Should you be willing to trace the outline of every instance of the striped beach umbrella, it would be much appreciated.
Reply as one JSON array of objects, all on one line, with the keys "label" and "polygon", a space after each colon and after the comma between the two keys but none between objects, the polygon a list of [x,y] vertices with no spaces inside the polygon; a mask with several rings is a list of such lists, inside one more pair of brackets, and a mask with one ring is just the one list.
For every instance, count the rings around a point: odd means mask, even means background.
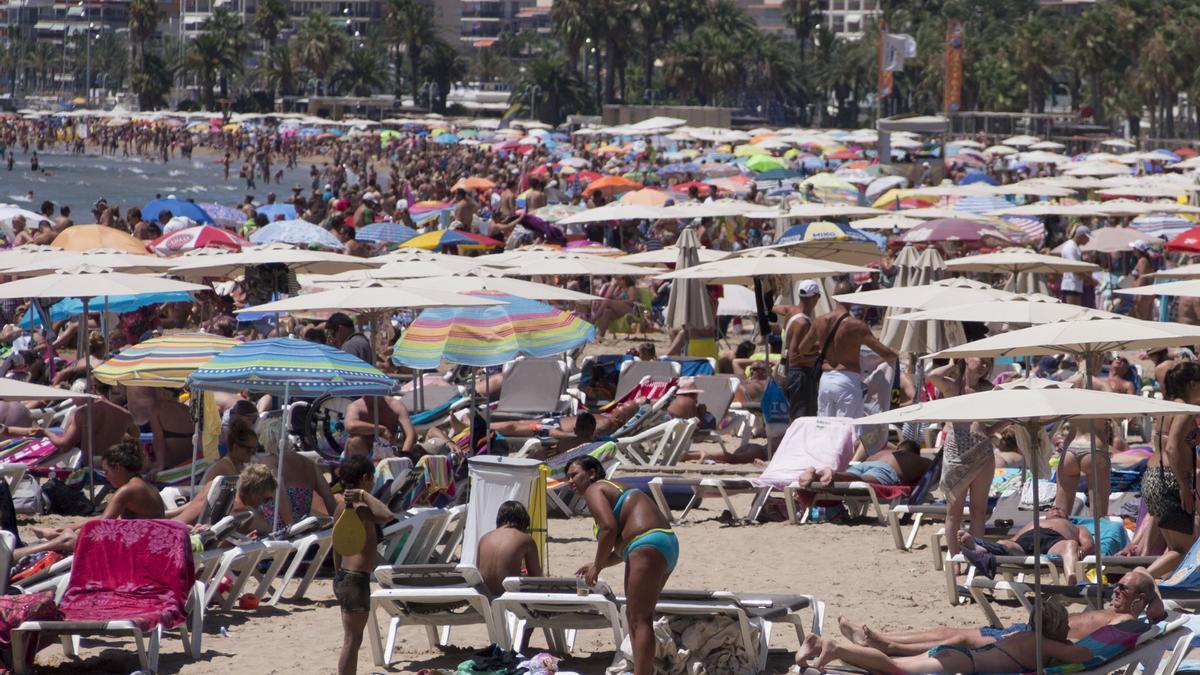
[{"label": "striped beach umbrella", "polygon": [[179,388],[185,385],[189,374],[209,362],[217,355],[239,344],[238,340],[202,333],[186,333],[169,335],[148,340],[128,348],[96,367],[94,374],[98,380],[111,384],[123,384],[130,386],[163,387]]},{"label": "striped beach umbrella", "polygon": [[594,327],[573,314],[536,301],[487,291],[478,291],[467,294],[491,297],[509,304],[471,308],[433,308],[424,310],[394,346],[393,361],[398,364],[421,369],[432,369],[444,362],[480,367],[498,365],[509,362],[522,355],[536,357],[555,356],[594,340]]},{"label": "striped beach umbrella", "polygon": [[187,383],[196,389],[232,392],[249,391],[257,393],[286,394],[290,396],[316,396],[327,394],[350,397],[389,394],[396,386],[390,377],[354,356],[335,348],[305,340],[278,338],[241,343],[223,352],[192,373]]},{"label": "striped beach umbrella", "polygon": [[807,223],[801,223],[790,228],[781,235],[777,243],[782,244],[812,241],[872,241],[864,233],[849,226],[833,222],[823,221],[818,221]]},{"label": "striped beach umbrella", "polygon": [[1130,227],[1141,232],[1149,237],[1170,239],[1196,226],[1196,222],[1178,214],[1160,213],[1151,213],[1134,218],[1130,223]]},{"label": "striped beach umbrella", "polygon": [[413,248],[437,251],[441,251],[450,246],[454,246],[465,249],[504,248],[503,242],[470,232],[458,230],[435,230],[415,237],[404,242],[400,247],[405,248]]},{"label": "striped beach umbrella", "polygon": [[416,230],[403,224],[391,222],[380,222],[363,226],[356,232],[355,239],[362,241],[401,243],[418,236]]}]

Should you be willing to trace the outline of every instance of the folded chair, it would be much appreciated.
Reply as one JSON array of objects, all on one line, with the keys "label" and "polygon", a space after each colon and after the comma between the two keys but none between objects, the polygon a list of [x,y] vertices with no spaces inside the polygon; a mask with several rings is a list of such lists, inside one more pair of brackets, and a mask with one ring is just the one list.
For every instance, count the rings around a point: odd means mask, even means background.
[{"label": "folded chair", "polygon": [[572,412],[576,399],[565,394],[568,377],[566,366],[561,360],[549,359],[525,358],[510,363],[506,369],[499,399],[490,413],[492,420],[499,421],[541,418],[567,412]]},{"label": "folded chair", "polygon": [[[374,664],[384,668],[392,663],[399,629],[406,625],[425,626],[430,646],[449,644],[451,626],[485,624],[490,642],[504,644],[504,630],[496,624],[491,602],[478,569],[465,565],[440,564],[422,565],[379,566],[373,574],[380,588],[371,593],[371,619],[366,627]],[[387,636],[385,641],[375,617],[381,610],[387,621]]]},{"label": "folded chair", "polygon": [[551,652],[568,655],[572,652],[577,630],[612,630],[614,648],[619,649],[628,630],[625,613],[620,610],[617,600],[608,584],[599,579],[594,587],[580,587],[576,577],[509,577],[503,581],[505,593],[491,601],[496,625],[505,631],[506,647],[520,653],[525,647],[524,639],[528,628],[542,628]]},{"label": "folded chair", "polygon": [[[734,396],[740,386],[739,379],[730,375],[698,375],[693,377],[694,385],[702,391],[698,398],[698,403],[705,406],[706,412],[712,416],[714,426],[707,428],[702,422],[697,428],[694,438],[696,442],[717,442],[723,450],[727,450],[725,439],[721,431],[723,426],[729,428],[743,443],[750,439],[754,423],[754,415],[749,411],[731,408]],[[723,425],[726,417],[730,418],[729,424]]]},{"label": "folded chair", "polygon": [[[180,628],[186,652],[194,659],[200,655],[204,612],[204,585],[196,581],[187,526],[180,523],[162,520],[100,520],[88,522],[80,531],[75,553],[76,560],[59,607],[64,617],[62,621],[26,621],[12,631],[13,654],[25,655],[25,640],[45,634],[61,637],[64,650],[71,657],[77,653],[80,635],[130,635],[135,641],[141,670],[157,673],[160,642],[163,630]],[[20,657],[14,665],[18,673],[28,672],[30,664]]]},{"label": "folded chair", "polygon": [[619,437],[616,441],[621,454],[629,464],[673,466],[677,464],[686,450],[690,447],[700,422],[695,419],[678,419],[672,418],[635,434]]},{"label": "folded chair", "polygon": [[[658,503],[670,518],[671,513],[665,509],[667,502],[661,488],[665,485],[684,485],[693,487],[695,497],[679,517],[681,521],[704,497],[720,497],[735,520],[740,518],[730,498],[734,494],[754,494],[755,498],[745,520],[754,521],[772,492],[785,489],[799,479],[800,473],[806,469],[826,467],[844,471],[853,452],[853,422],[842,418],[801,417],[793,421],[774,455],[759,477],[745,478],[722,477],[701,479],[659,477],[650,481],[650,487]],[[795,506],[789,503],[789,510]]]}]

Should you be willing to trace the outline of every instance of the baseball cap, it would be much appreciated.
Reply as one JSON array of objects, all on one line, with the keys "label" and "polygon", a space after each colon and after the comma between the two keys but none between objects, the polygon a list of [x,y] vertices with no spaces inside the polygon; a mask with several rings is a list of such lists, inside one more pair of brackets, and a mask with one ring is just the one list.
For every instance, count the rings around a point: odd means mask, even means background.
[{"label": "baseball cap", "polygon": [[1133,241],[1130,245],[1131,248],[1140,252],[1146,253],[1150,253],[1154,250],[1149,242],[1140,239]]},{"label": "baseball cap", "polygon": [[354,323],[347,314],[339,312],[333,314],[326,320],[325,325],[326,329],[331,330],[335,330],[342,327],[345,327],[353,329]]},{"label": "baseball cap", "polygon": [[1083,236],[1091,238],[1091,229],[1084,225],[1079,225],[1074,231],[1073,236]]},{"label": "baseball cap", "polygon": [[821,294],[821,288],[818,282],[812,279],[801,281],[798,286],[798,297],[805,298],[819,297]]}]

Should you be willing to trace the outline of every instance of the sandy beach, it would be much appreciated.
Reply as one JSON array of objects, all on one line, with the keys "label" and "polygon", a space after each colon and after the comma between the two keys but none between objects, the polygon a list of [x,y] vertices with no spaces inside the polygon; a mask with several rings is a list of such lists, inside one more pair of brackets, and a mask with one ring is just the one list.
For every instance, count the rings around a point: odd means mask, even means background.
[{"label": "sandy beach", "polygon": [[[946,603],[943,576],[933,571],[927,542],[906,553],[895,549],[888,529],[871,519],[849,525],[815,524],[796,526],[785,523],[731,526],[718,522],[723,506],[720,500],[708,500],[675,529],[681,541],[682,557],[668,588],[812,594],[827,602],[826,631],[836,631],[838,615],[884,630],[940,625],[961,626],[983,625],[982,613],[974,606],[951,607]],[[249,611],[211,609],[206,616],[202,659],[192,662],[183,651],[181,641],[173,635],[164,640],[161,671],[197,675],[239,673],[334,673],[341,636],[339,611],[334,603],[327,573],[316,580],[307,600]],[[424,668],[453,668],[489,643],[482,625],[454,628],[449,649],[430,648],[422,627],[402,628],[395,663],[390,669],[374,666],[366,643],[359,657],[359,673],[416,672]],[[57,665],[59,673],[129,673],[136,670],[136,656],[121,640],[86,639],[79,663],[64,658],[57,645],[44,651],[37,663]],[[550,520],[550,573],[569,576],[595,553],[590,518]],[[600,631],[580,632],[575,653],[560,665],[582,673],[602,673],[614,657],[611,635]],[[771,644],[782,649],[772,653],[768,673],[786,672],[797,646],[794,633],[776,626]],[[623,567],[608,568],[602,577],[621,593]],[[1023,618],[1016,606],[1002,609],[1006,621]],[[537,632],[532,640],[535,650],[545,647],[544,637]],[[750,503],[748,496],[734,502],[741,509]]]}]

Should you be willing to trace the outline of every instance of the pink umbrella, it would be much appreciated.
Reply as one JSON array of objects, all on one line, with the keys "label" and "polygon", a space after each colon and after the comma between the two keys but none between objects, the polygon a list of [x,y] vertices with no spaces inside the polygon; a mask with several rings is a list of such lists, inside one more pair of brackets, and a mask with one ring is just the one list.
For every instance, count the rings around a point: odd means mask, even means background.
[{"label": "pink umbrella", "polygon": [[988,223],[963,219],[951,218],[932,220],[908,230],[903,239],[905,243],[930,243],[952,241],[968,243],[976,243],[986,246],[995,246],[1012,244],[1011,240]]},{"label": "pink umbrella", "polygon": [[149,248],[158,255],[165,256],[177,255],[201,248],[223,248],[236,252],[240,252],[244,246],[248,246],[250,242],[232,232],[216,227],[206,225],[183,229],[160,237],[150,242]]}]

